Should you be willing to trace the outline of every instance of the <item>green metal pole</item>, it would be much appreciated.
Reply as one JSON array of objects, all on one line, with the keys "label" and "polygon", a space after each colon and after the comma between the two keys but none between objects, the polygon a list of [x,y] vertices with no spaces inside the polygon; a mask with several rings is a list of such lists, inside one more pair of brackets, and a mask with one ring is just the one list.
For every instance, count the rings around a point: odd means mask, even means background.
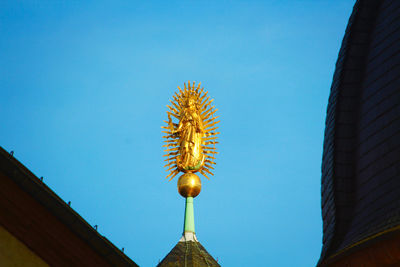
[{"label": "green metal pole", "polygon": [[193,197],[187,197],[186,200],[185,210],[184,229],[184,233],[186,232],[190,232],[195,233],[194,216],[193,201]]}]

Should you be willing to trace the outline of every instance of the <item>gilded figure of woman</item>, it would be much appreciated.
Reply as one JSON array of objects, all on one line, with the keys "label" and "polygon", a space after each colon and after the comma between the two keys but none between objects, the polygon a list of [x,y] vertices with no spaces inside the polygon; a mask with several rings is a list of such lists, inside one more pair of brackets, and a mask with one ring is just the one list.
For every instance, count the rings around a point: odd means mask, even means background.
[{"label": "gilded figure of woman", "polygon": [[182,111],[180,120],[177,128],[175,130],[170,117],[169,118],[170,125],[172,134],[179,135],[179,153],[176,159],[176,163],[179,170],[185,172],[196,172],[203,166],[205,157],[203,153],[202,145],[204,133],[205,133],[202,121],[197,107],[194,99],[188,98],[185,106]]},{"label": "gilded figure of woman", "polygon": [[[219,117],[214,115],[217,110],[210,104],[214,101],[207,96],[207,92],[204,92],[204,88],[200,88],[200,82],[195,88],[195,83],[192,84],[189,82],[187,87],[185,83],[184,91],[178,86],[179,91],[173,95],[172,105],[167,105],[170,111],[167,111],[168,117],[167,125],[163,127],[165,135],[164,145],[166,154],[165,155],[167,163],[165,166],[170,173],[166,178],[170,177],[171,181],[179,172],[192,173],[199,172],[208,179],[208,174],[213,175],[210,170],[214,169],[216,149],[214,145],[218,143],[217,138],[218,132],[214,131],[218,128],[219,121],[215,120]],[[173,123],[171,116],[175,117],[179,122]]]}]

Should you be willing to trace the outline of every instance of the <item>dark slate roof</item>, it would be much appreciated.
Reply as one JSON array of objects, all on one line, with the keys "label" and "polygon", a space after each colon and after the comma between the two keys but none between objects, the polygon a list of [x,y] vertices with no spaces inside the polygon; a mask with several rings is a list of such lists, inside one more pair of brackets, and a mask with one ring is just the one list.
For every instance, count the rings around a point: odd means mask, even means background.
[{"label": "dark slate roof", "polygon": [[323,223],[323,246],[319,264],[358,244],[375,241],[371,237],[400,225],[400,52],[400,0],[357,0],[349,20],[340,50],[332,83],[327,111],[322,166],[321,200]]},{"label": "dark slate roof", "polygon": [[205,249],[199,242],[187,241],[185,242],[179,242],[169,253],[157,266],[160,267],[200,267],[207,266],[211,267],[215,266],[216,267],[221,266],[213,258]]}]

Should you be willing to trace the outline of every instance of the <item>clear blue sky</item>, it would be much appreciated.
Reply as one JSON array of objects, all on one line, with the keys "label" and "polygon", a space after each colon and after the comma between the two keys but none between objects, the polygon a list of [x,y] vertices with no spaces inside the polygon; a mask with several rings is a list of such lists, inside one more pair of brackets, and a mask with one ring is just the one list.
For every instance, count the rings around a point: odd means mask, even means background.
[{"label": "clear blue sky", "polygon": [[206,249],[224,266],[314,266],[318,260],[322,243],[322,223],[320,205],[320,173],[325,118],[329,92],[337,56],[354,0],[318,1],[263,1],[0,1],[0,145],[8,151],[14,150],[16,158],[38,176],[64,200],[72,202],[72,207],[92,225],[98,224],[100,232],[141,266],[155,266],[179,240],[183,225],[184,199],[177,193],[176,179],[168,183],[164,178],[161,124],[166,117],[166,106],[177,87],[189,80],[200,82],[214,99],[221,119],[219,152],[215,174],[210,181],[204,180],[201,194],[195,200],[195,215],[197,236]]}]

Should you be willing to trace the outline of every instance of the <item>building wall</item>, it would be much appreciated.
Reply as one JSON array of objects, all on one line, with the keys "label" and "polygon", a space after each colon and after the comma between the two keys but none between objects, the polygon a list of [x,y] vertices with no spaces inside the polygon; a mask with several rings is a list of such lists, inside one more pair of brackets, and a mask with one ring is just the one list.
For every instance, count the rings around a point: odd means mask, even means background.
[{"label": "building wall", "polygon": [[0,227],[0,260],[1,266],[8,267],[24,267],[28,266],[33,267],[48,267],[49,265],[45,262],[38,256],[34,253],[24,244],[17,239],[1,226]]}]

